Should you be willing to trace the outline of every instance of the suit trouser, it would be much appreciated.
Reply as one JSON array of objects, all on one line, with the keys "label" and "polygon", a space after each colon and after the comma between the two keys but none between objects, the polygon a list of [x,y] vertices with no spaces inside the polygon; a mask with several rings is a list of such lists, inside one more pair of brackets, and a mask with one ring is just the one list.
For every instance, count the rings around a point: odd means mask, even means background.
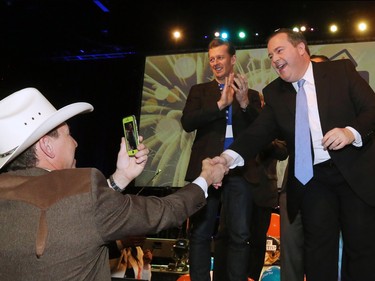
[{"label": "suit trouser", "polygon": [[216,190],[211,185],[208,190],[207,204],[190,218],[191,227],[189,241],[189,272],[191,281],[210,281],[211,279],[210,275],[211,263],[211,244],[218,222],[218,218],[220,206],[220,199],[221,189]]},{"label": "suit trouser", "polygon": [[258,281],[264,265],[266,249],[267,233],[270,223],[272,211],[272,207],[261,207],[254,204],[253,207],[253,212],[251,224],[251,235],[250,242],[251,240],[250,249],[249,271],[248,276],[251,278]]},{"label": "suit trouser", "polygon": [[[268,207],[260,207],[254,204],[252,212],[253,213],[252,218],[250,232],[251,232],[250,241],[250,249],[249,266],[248,277],[258,281],[264,265],[265,258],[267,235],[267,231],[269,227],[272,212],[272,208]],[[226,280],[226,260],[226,252],[227,240],[219,234],[215,240],[215,260],[214,279],[215,281],[222,280]],[[224,232],[223,225],[220,225],[220,233]],[[220,213],[223,214],[223,209]]]},{"label": "suit trouser", "polygon": [[307,281],[336,281],[338,277],[338,264],[340,228],[342,232],[343,244],[341,275],[341,281],[375,280],[374,261],[375,243],[370,242],[375,235],[375,207],[370,206],[359,198],[345,180],[335,165],[329,162],[314,165],[314,178],[304,187],[305,191],[301,209],[302,220],[304,228],[305,250],[304,258],[305,262],[305,269]]},{"label": "suit trouser", "polygon": [[229,281],[247,281],[249,267],[250,253],[250,227],[252,216],[253,201],[251,192],[251,188],[248,182],[241,176],[232,176],[224,179],[222,190],[222,209],[218,234],[215,240],[215,246],[214,281],[222,280]]},{"label": "suit trouser", "polygon": [[279,196],[280,218],[280,253],[281,281],[304,281],[304,274],[303,255],[304,251],[303,246],[304,245],[303,228],[301,219],[301,215],[299,212],[293,222],[291,224],[288,218],[286,203],[286,192],[282,191]]}]

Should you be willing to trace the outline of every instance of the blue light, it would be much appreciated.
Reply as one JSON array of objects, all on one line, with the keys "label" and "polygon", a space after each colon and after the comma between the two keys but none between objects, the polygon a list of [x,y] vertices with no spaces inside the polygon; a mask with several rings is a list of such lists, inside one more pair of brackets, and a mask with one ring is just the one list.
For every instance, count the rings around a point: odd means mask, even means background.
[{"label": "blue light", "polygon": [[222,39],[228,39],[228,33],[227,32],[223,32],[221,35]]},{"label": "blue light", "polygon": [[103,5],[100,1],[101,0],[93,0],[93,1],[103,12],[108,13],[109,11],[109,9]]}]

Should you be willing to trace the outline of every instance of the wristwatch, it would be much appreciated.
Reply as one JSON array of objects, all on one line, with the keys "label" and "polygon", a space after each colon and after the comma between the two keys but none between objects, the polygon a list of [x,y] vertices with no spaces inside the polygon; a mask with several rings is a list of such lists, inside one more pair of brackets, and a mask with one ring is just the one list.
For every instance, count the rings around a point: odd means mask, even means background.
[{"label": "wristwatch", "polygon": [[114,181],[113,176],[111,175],[108,180],[111,188],[116,191],[119,192],[123,191],[122,190],[119,186],[118,187]]}]

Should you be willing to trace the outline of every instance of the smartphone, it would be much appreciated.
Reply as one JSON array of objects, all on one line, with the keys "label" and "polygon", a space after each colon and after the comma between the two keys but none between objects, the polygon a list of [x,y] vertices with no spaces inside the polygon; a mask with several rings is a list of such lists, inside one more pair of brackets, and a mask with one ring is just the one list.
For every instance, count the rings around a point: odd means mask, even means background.
[{"label": "smartphone", "polygon": [[124,133],[127,151],[129,156],[133,156],[138,152],[137,147],[139,143],[138,136],[138,131],[136,117],[133,115],[125,117],[124,117],[122,121],[124,130]]}]

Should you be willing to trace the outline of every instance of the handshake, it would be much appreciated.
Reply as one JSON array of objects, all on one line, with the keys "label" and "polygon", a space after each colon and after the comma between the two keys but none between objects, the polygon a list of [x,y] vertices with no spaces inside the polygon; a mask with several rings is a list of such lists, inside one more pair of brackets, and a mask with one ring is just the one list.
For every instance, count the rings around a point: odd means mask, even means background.
[{"label": "handshake", "polygon": [[207,182],[208,186],[213,185],[216,189],[221,186],[223,177],[228,173],[229,169],[227,166],[227,162],[223,157],[217,156],[217,157],[210,159],[212,158],[207,158],[202,161],[202,170],[200,176],[204,178]]}]

